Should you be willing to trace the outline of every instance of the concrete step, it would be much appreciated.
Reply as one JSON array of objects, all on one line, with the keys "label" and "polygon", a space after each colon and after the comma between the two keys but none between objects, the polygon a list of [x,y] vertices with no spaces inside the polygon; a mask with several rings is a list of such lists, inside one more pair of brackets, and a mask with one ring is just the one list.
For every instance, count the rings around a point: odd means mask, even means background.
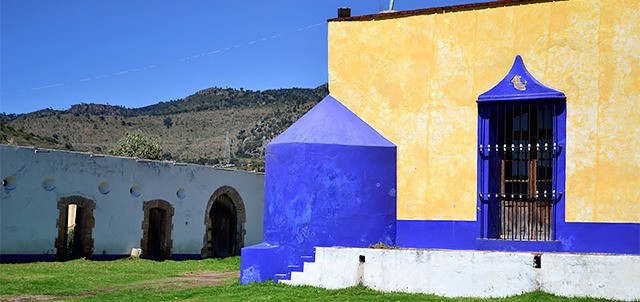
[{"label": "concrete step", "polygon": [[306,255],[300,256],[300,264],[292,264],[287,266],[286,273],[276,274],[274,277],[274,282],[279,283],[281,282],[286,284],[290,284],[292,279],[292,275],[297,275],[299,279],[304,273],[305,267],[310,264],[314,263],[316,259],[315,254],[315,248],[311,255]]}]

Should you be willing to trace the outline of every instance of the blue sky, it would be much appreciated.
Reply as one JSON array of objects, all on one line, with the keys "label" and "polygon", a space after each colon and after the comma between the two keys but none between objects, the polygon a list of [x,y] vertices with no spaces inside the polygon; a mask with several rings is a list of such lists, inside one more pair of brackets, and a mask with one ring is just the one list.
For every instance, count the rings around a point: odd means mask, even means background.
[{"label": "blue sky", "polygon": [[[45,108],[66,109],[77,103],[105,103],[133,108],[184,97],[199,90],[214,86],[258,90],[295,87],[315,87],[327,82],[327,19],[337,17],[337,7],[351,7],[353,16],[376,13],[388,7],[389,0],[291,0],[259,1],[255,0],[205,1],[188,0],[178,1],[67,0],[63,1],[37,0],[0,0],[1,36],[0,43],[0,113],[25,113]],[[476,2],[471,0],[395,0],[395,11]]]}]

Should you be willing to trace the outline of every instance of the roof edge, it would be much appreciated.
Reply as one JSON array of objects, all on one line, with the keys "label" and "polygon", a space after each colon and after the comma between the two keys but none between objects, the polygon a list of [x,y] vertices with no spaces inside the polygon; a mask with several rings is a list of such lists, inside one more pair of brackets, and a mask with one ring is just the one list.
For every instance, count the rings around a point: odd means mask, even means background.
[{"label": "roof edge", "polygon": [[412,10],[383,12],[372,14],[357,16],[337,18],[331,18],[326,21],[330,22],[361,21],[370,21],[390,19],[402,17],[421,15],[425,15],[443,13],[462,11],[509,6],[561,1],[569,1],[567,0],[496,0],[496,1],[477,3],[448,6],[419,9]]}]

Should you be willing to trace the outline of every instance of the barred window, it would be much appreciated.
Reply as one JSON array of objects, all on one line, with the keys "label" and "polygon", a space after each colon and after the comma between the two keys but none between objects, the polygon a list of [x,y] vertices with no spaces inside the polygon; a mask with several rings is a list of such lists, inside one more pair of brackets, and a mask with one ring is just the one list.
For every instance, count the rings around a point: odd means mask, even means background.
[{"label": "barred window", "polygon": [[519,240],[551,240],[553,220],[552,210],[556,193],[554,182],[556,178],[554,174],[555,156],[559,150],[557,140],[554,136],[554,123],[557,104],[552,103],[542,104],[489,105],[480,107],[481,115],[488,117],[487,142],[481,145],[488,165],[487,189],[484,195],[488,203],[488,238]]},{"label": "barred window", "polygon": [[529,74],[524,65],[521,58],[517,56],[512,69],[500,83],[490,90],[479,96],[478,101],[479,118],[478,123],[478,193],[482,238],[491,239],[533,241],[547,241],[555,239],[555,224],[557,207],[561,191],[564,187],[564,159],[563,146],[565,139],[565,113],[566,99],[563,93],[544,86]]}]

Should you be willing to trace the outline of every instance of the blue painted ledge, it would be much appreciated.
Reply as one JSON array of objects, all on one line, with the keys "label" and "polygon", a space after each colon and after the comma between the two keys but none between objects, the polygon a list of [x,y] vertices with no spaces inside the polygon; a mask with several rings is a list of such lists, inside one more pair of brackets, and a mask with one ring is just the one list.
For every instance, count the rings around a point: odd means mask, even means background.
[{"label": "blue painted ledge", "polygon": [[397,220],[397,238],[396,243],[399,247],[414,248],[429,248],[471,250],[523,251],[532,252],[564,252],[587,253],[634,254],[640,254],[640,223],[594,223],[572,222],[558,222],[556,230],[556,241],[518,241],[485,239],[479,238],[480,231],[478,221],[445,221],[413,220]]},{"label": "blue painted ledge", "polygon": [[202,259],[202,256],[199,254],[172,254],[171,259],[174,260],[180,261],[183,260],[197,260]]},{"label": "blue painted ledge", "polygon": [[[19,263],[42,262],[44,261],[47,262],[55,261],[55,254],[0,254],[0,263]],[[127,258],[131,255],[128,254],[95,254],[91,256],[91,260],[98,261],[106,261],[122,259]],[[180,261],[181,260],[197,260],[202,258],[200,254],[173,254],[171,257],[172,260]]]},{"label": "blue painted ledge", "polygon": [[105,261],[122,259],[126,258],[130,256],[129,254],[95,254],[92,256],[92,260],[101,261]]},{"label": "blue painted ledge", "polygon": [[25,263],[32,262],[51,261],[55,261],[55,255],[51,254],[0,254],[0,263]]}]

